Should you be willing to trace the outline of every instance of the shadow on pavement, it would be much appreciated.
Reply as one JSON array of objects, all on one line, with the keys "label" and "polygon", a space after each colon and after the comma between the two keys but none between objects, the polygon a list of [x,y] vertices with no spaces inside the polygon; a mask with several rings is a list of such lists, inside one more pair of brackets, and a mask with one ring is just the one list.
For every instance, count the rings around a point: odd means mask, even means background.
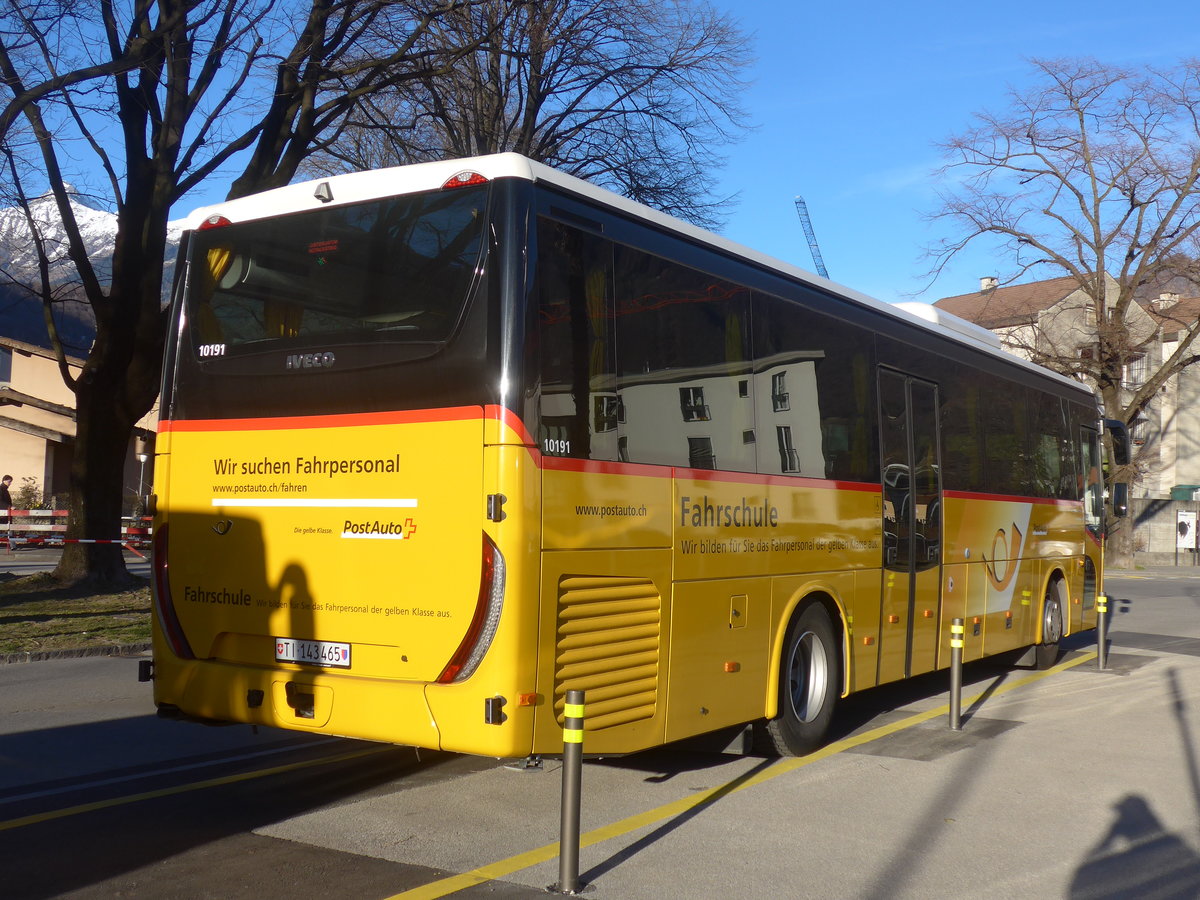
[{"label": "shadow on pavement", "polygon": [[[1068,895],[1071,900],[1098,900],[1134,897],[1162,900],[1191,900],[1200,896],[1200,854],[1177,835],[1168,833],[1144,797],[1130,794],[1113,805],[1114,819],[1107,832],[1093,848],[1075,873]],[[1186,719],[1186,707],[1175,669],[1168,669],[1167,679],[1194,807],[1200,816],[1200,774]]]}]

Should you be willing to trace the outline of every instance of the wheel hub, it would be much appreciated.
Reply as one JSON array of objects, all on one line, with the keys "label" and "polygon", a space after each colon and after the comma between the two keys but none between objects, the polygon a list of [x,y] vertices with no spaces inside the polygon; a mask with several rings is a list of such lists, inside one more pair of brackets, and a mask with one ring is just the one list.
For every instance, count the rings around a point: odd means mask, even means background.
[{"label": "wheel hub", "polygon": [[828,662],[823,644],[812,632],[806,632],[795,642],[788,666],[790,700],[794,714],[802,722],[811,722],[820,714],[827,688]]}]

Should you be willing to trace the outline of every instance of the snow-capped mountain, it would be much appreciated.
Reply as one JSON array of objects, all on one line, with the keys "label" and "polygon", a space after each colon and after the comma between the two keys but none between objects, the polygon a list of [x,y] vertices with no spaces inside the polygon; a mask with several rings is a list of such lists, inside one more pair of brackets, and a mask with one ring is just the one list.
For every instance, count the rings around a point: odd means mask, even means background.
[{"label": "snow-capped mountain", "polygon": [[[40,301],[21,285],[37,286],[40,282],[37,251],[26,215],[18,207],[0,208],[0,335],[44,347],[49,347]],[[117,219],[114,214],[89,206],[81,196],[71,192],[71,209],[98,277],[103,284],[111,278],[113,248],[117,231]],[[51,261],[50,278],[52,284],[66,286],[78,279],[67,253],[67,239],[53,197],[47,194],[31,202],[30,210]],[[57,323],[64,341],[76,355],[86,353],[94,337],[94,319],[87,303],[66,300],[56,306]],[[168,245],[163,291],[164,303],[170,287],[182,222],[173,222],[168,225]]]},{"label": "snow-capped mountain", "polygon": [[[0,277],[8,276],[7,280],[24,281],[37,279],[38,256],[26,216],[19,208],[0,209]],[[111,276],[111,255],[117,231],[117,215],[87,205],[83,197],[71,190],[71,208],[89,256],[101,281],[106,282]],[[61,283],[75,279],[74,270],[67,255],[67,241],[53,196],[46,194],[30,203],[30,214],[43,238],[51,263],[51,282]],[[173,222],[168,225],[168,270],[172,269],[182,222]]]}]

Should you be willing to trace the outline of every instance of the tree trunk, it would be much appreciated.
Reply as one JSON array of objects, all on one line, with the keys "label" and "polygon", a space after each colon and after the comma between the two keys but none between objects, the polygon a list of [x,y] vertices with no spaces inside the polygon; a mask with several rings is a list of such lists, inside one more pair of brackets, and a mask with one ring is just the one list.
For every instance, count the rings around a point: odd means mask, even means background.
[{"label": "tree trunk", "polygon": [[81,378],[77,393],[77,430],[70,476],[70,515],[66,537],[68,541],[53,577],[66,584],[88,584],[100,587],[121,587],[130,581],[120,543],[71,543],[83,540],[119,541],[120,537],[125,462],[134,423],[121,411],[117,391],[109,379],[95,377],[86,385]]},{"label": "tree trunk", "polygon": [[1133,569],[1135,564],[1134,553],[1134,529],[1131,508],[1130,516],[1122,519],[1117,519],[1110,516],[1106,537],[1105,552],[1105,564],[1107,569]]}]

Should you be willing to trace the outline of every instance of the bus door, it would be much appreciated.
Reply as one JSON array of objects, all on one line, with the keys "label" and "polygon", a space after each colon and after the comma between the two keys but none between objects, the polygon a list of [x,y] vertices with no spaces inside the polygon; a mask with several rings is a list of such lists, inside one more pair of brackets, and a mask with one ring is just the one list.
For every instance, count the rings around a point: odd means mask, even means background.
[{"label": "bus door", "polygon": [[940,576],[942,513],[939,455],[938,390],[934,384],[894,371],[880,368],[879,381],[884,549],[878,682],[884,683],[935,669],[940,618]]},{"label": "bus door", "polygon": [[1081,627],[1094,627],[1096,619],[1096,599],[1100,588],[1097,575],[1103,568],[1104,522],[1104,493],[1100,434],[1096,428],[1084,425],[1079,428],[1078,458],[1080,462],[1078,493],[1083,502],[1085,535],[1083,541],[1083,568],[1082,603],[1078,606],[1072,603],[1071,632]]}]

